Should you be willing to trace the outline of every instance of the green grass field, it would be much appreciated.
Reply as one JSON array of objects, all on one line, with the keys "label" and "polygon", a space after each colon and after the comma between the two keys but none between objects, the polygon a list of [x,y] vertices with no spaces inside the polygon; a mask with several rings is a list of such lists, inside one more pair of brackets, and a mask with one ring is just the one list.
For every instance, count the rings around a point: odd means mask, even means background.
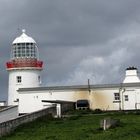
[{"label": "green grass field", "polygon": [[[14,132],[7,136],[0,138],[0,140],[117,140],[140,140],[140,115],[136,114],[122,114],[117,113],[113,114],[106,114],[92,115],[88,115],[80,116],[82,115],[74,116],[69,118],[57,119],[49,119],[51,120],[46,119],[46,117],[41,118],[33,122],[22,125],[15,130]],[[120,119],[121,123],[118,127],[110,129],[106,131],[99,129],[99,123],[101,119],[106,117],[110,117],[115,119]]]}]

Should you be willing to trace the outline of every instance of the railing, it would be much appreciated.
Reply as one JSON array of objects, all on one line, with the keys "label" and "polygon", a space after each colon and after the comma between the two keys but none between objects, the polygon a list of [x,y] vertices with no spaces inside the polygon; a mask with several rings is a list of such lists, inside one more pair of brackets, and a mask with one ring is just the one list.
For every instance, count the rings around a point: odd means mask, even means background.
[{"label": "railing", "polygon": [[6,63],[7,70],[8,69],[16,68],[29,67],[33,67],[37,68],[42,69],[43,65],[43,62],[41,61],[39,61],[35,59],[18,59],[20,60],[16,59],[18,60],[13,60],[9,62]]}]

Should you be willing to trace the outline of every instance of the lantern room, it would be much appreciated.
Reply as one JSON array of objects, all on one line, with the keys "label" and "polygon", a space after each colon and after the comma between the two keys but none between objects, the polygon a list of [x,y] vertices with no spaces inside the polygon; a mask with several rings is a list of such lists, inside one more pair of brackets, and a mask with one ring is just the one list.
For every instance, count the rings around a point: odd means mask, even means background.
[{"label": "lantern room", "polygon": [[33,38],[30,37],[25,34],[25,30],[23,28],[22,33],[23,34],[19,37],[18,37],[13,41],[12,46],[11,59],[26,58],[34,58],[38,59],[38,51],[36,43]]},{"label": "lantern room", "polygon": [[37,45],[34,39],[26,34],[25,32],[26,32],[24,28],[22,31],[22,34],[13,41],[12,46],[11,55],[11,59],[8,63],[7,61],[7,69],[10,70],[14,68],[14,69],[17,68],[24,68],[22,67],[30,68],[28,67],[32,68],[35,68],[42,69],[43,62],[41,61],[39,61],[39,54]]}]

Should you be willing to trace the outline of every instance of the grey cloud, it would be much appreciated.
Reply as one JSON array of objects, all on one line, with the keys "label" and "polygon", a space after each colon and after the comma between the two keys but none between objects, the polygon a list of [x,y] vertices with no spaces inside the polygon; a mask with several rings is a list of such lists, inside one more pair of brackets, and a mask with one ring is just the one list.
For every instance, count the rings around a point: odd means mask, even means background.
[{"label": "grey cloud", "polygon": [[87,78],[93,79],[93,83],[104,83],[121,82],[123,77],[125,68],[130,65],[134,65],[140,68],[139,59],[140,59],[139,52],[140,43],[139,39],[140,35],[140,26],[139,28],[140,18],[139,14],[140,12],[140,1],[136,0],[89,0],[88,1],[82,0],[44,0],[40,1],[36,0],[25,0],[23,1],[13,0],[9,2],[9,0],[0,0],[0,16],[1,20],[0,25],[0,53],[1,59],[0,61],[1,77],[0,83],[1,87],[1,97],[5,99],[7,93],[8,77],[8,73],[5,69],[5,64],[10,58],[11,43],[20,33],[19,29],[25,28],[28,34],[34,38],[38,44],[40,52],[40,59],[44,61],[44,71],[42,72],[44,83],[44,85],[53,85],[60,84],[58,85],[71,84],[83,84],[87,82]]}]

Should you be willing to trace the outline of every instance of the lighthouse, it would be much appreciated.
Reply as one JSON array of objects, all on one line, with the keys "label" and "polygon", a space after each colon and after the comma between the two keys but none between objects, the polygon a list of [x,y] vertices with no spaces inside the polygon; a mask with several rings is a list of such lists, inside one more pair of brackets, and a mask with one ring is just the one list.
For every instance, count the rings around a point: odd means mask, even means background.
[{"label": "lighthouse", "polygon": [[7,71],[9,72],[9,76],[8,95],[8,105],[18,105],[19,99],[18,92],[16,91],[20,88],[37,87],[39,87],[41,83],[41,77],[40,75],[43,68],[43,62],[39,60],[39,54],[37,44],[33,38],[27,35],[25,29],[23,29],[22,32],[22,34],[14,40],[12,44],[10,60],[6,63]]}]

